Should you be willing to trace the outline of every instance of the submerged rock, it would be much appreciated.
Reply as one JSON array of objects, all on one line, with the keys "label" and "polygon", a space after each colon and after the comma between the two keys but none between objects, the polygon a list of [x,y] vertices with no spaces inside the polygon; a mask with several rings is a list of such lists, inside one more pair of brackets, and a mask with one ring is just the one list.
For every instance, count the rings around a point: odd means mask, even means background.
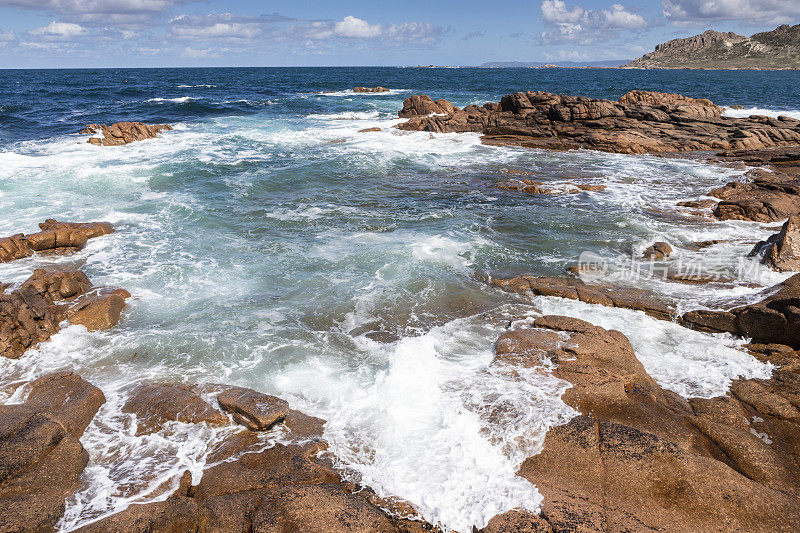
[{"label": "submerged rock", "polygon": [[588,284],[575,277],[552,277],[524,275],[518,277],[503,279],[492,279],[490,283],[506,290],[520,294],[538,296],[554,296],[612,307],[616,307],[642,311],[649,315],[659,319],[672,320],[677,316],[675,306],[649,290],[627,287],[616,287],[599,284]]},{"label": "submerged rock", "polygon": [[118,146],[141,140],[156,138],[159,132],[173,130],[172,126],[167,124],[154,124],[150,125],[140,122],[119,122],[108,126],[104,124],[94,124],[88,125],[79,133],[84,134],[94,134],[98,133],[103,136],[89,138],[87,142],[94,145],[103,146]]}]

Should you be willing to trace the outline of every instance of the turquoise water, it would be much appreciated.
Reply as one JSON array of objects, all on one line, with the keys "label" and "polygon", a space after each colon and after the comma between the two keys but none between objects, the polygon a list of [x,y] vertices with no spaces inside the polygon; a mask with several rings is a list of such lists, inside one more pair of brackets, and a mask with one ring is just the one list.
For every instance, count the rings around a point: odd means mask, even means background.
[{"label": "turquoise water", "polygon": [[[733,377],[766,375],[769,370],[737,348],[742,342],[688,331],[629,312],[543,299],[528,301],[489,288],[485,277],[530,272],[557,275],[587,250],[606,256],[618,267],[656,240],[668,240],[682,257],[721,265],[743,275],[739,286],[709,289],[642,280],[648,287],[681,300],[686,307],[713,306],[726,297],[754,295],[747,282],[773,283],[782,277],[740,260],[756,240],[772,233],[765,225],[740,222],[716,223],[674,211],[674,204],[738,177],[743,173],[693,160],[580,152],[558,153],[482,146],[477,135],[410,133],[392,129],[404,98],[417,92],[450,99],[458,106],[494,100],[513,90],[532,89],[614,98],[633,88],[680,92],[761,113],[800,113],[795,73],[497,69],[192,69],[72,71],[0,71],[0,235],[33,231],[42,219],[110,220],[119,231],[91,242],[75,257],[28,259],[0,266],[0,280],[21,283],[36,266],[80,266],[95,283],[126,287],[134,296],[118,329],[96,334],[72,325],[18,361],[1,361],[0,398],[13,403],[25,395],[19,383],[54,369],[71,368],[102,388],[109,400],[82,440],[92,456],[85,487],[69,503],[61,528],[66,531],[137,501],[163,497],[157,487],[185,468],[200,478],[208,450],[230,431],[175,424],[152,436],[134,437],[134,420],[118,411],[132,385],[143,379],[185,382],[224,381],[280,395],[304,411],[327,419],[326,435],[341,466],[380,493],[410,500],[425,519],[462,532],[484,524],[492,515],[517,506],[536,510],[541,497],[535,487],[513,475],[521,459],[539,450],[546,429],[575,415],[559,398],[567,384],[551,376],[547,362],[525,375],[491,366],[493,342],[510,321],[543,311],[572,314],[627,333],[646,368],[662,385],[686,396],[722,394]],[[109,149],[90,146],[76,133],[84,124],[120,120],[168,122],[176,128],[159,139]],[[496,188],[511,170],[525,171],[557,188],[573,183],[606,184],[606,191],[552,196],[530,196]],[[688,242],[719,238],[735,240],[698,253],[681,247]],[[352,85],[392,87],[386,94],[352,94]],[[357,133],[377,125],[379,133]]]}]

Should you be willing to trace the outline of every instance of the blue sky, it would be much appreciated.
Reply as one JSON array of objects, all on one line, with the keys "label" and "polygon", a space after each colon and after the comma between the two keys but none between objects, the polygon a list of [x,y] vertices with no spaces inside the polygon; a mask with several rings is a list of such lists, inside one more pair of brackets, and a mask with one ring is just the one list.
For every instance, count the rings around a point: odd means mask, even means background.
[{"label": "blue sky", "polygon": [[787,23],[800,24],[800,0],[545,0],[484,2],[472,0],[453,1],[419,0],[391,1],[341,0],[337,2],[218,0],[0,0],[0,68],[187,66],[417,65],[478,65],[487,61],[585,61],[634,58],[652,50],[656,43],[696,34],[710,28],[748,35]]}]

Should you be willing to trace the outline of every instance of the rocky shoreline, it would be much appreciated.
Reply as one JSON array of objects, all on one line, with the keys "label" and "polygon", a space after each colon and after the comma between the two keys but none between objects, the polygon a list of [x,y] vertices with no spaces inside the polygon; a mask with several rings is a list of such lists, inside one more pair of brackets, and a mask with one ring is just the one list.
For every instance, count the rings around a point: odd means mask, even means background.
[{"label": "rocky shoreline", "polygon": [[[748,348],[756,358],[776,365],[769,379],[737,379],[726,396],[687,399],[660,386],[646,371],[625,335],[573,317],[550,315],[513,319],[497,341],[492,366],[516,372],[553,362],[553,375],[571,384],[561,399],[580,414],[547,432],[542,451],[524,460],[517,474],[535,485],[544,497],[539,514],[514,509],[493,517],[482,533],[589,531],[795,531],[800,520],[800,273],[762,292],[754,303],[729,302],[718,309],[685,310],[654,292],[593,278],[578,265],[561,277],[525,276],[487,280],[487,285],[522,297],[548,296],[637,311],[696,330],[751,338]],[[119,409],[134,418],[136,436],[151,435],[172,422],[231,430],[211,449],[201,478],[195,480],[188,470],[176,475],[151,495],[149,503],[138,503],[82,526],[78,531],[225,532],[331,531],[336,532],[437,532],[437,526],[422,521],[408,501],[382,499],[338,467],[324,438],[325,421],[295,410],[283,399],[246,388],[216,383],[172,383],[134,379]],[[625,153],[667,153],[706,149],[710,163],[747,166],[744,178],[675,207],[706,212],[708,220],[785,221],[776,235],[754,247],[752,253],[778,271],[798,271],[800,228],[800,130],[800,120],[759,118],[729,119],[710,101],[636,90],[616,102],[534,93],[515,93],[496,103],[458,109],[446,101],[417,96],[407,99],[400,114],[410,119],[399,128],[414,131],[483,133],[485,143],[559,149],[586,148]],[[67,369],[20,385],[19,403],[0,405],[0,531],[53,531],[65,512],[65,500],[81,488],[89,457],[79,439],[107,400],[102,390]],[[0,285],[0,356],[20,358],[68,324],[105,331],[118,325],[130,294],[123,288],[95,287],[81,270],[36,269],[20,286]],[[13,261],[41,255],[74,253],[91,240],[115,232],[106,222],[73,223],[47,219],[36,233],[0,238],[0,261]],[[527,177],[501,183],[501,189],[537,194],[590,191],[602,193],[602,187],[575,185],[557,192]],[[670,265],[671,245],[659,241],[645,251],[642,260]],[[707,283],[713,280],[671,274],[670,283]]]}]

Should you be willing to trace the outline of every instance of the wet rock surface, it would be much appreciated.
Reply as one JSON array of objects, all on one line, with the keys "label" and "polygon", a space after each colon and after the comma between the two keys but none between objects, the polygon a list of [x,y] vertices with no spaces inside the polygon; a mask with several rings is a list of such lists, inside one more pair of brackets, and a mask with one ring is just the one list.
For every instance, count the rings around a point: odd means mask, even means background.
[{"label": "wet rock surface", "polygon": [[508,291],[524,295],[541,296],[555,296],[588,303],[635,310],[639,310],[658,319],[671,320],[677,316],[674,304],[665,300],[654,293],[645,289],[586,283],[580,279],[572,277],[555,277],[525,275],[517,277],[504,279],[492,279],[490,283]]},{"label": "wet rock surface", "polygon": [[[756,116],[744,119],[722,117],[720,108],[708,100],[690,98],[674,94],[640,91],[629,92],[616,101],[559,95],[538,91],[516,92],[505,96],[497,103],[487,103],[482,106],[470,105],[459,111],[446,101],[432,101],[429,97],[416,95],[406,100],[399,117],[411,119],[397,127],[407,131],[454,132],[482,132],[484,144],[519,146],[562,150],[583,148],[622,153],[656,153],[707,150],[756,149],[800,143],[800,121],[787,117],[775,118]],[[424,116],[433,113],[445,116]]]},{"label": "wet rock surface", "polygon": [[108,126],[104,124],[91,124],[86,126],[80,133],[93,135],[99,133],[100,137],[90,137],[87,142],[94,145],[103,146],[118,146],[128,144],[135,141],[155,138],[163,131],[169,131],[173,130],[172,126],[167,124],[153,124],[149,125],[141,122],[119,122]]},{"label": "wet rock surface", "polygon": [[381,93],[388,92],[391,90],[383,86],[369,87],[364,87],[358,86],[360,87],[354,87],[353,90],[354,93]]},{"label": "wet rock surface", "polygon": [[28,400],[21,404],[0,406],[0,531],[51,531],[64,512],[65,498],[80,486],[80,476],[88,462],[88,455],[78,439],[105,400],[100,390],[70,372],[63,372],[44,376],[31,384]]},{"label": "wet rock surface", "polygon": [[685,313],[680,318],[680,323],[693,329],[710,332],[725,332],[752,339],[756,342],[767,344],[773,343],[786,345],[800,349],[800,309],[797,305],[800,301],[800,274],[796,274],[783,282],[764,291],[764,298],[754,304],[736,307],[728,311],[716,310],[696,310]]},{"label": "wet rock surface", "polygon": [[44,254],[50,253],[61,254],[80,250],[90,239],[115,232],[111,223],[103,222],[76,223],[68,222],[59,222],[53,219],[48,219],[39,225],[41,232],[26,235],[22,233],[0,239],[0,262],[7,262],[32,256],[36,252]]},{"label": "wet rock surface", "polygon": [[751,256],[760,255],[763,263],[769,265],[776,270],[783,271],[800,271],[800,215],[791,215],[783,225],[779,233],[773,235],[765,241],[758,243],[751,252]]},{"label": "wet rock surface", "polygon": [[0,294],[0,355],[10,358],[18,358],[27,350],[48,339],[60,329],[62,321],[66,319],[72,323],[85,325],[90,330],[108,329],[117,324],[129,293],[121,289],[96,289],[89,293],[92,285],[87,276],[79,270],[52,271],[37,269],[31,277],[14,290]]},{"label": "wet rock surface", "polygon": [[413,95],[404,101],[402,110],[397,113],[400,118],[407,118],[419,116],[425,116],[433,114],[451,114],[456,110],[448,100],[440,99],[435,101],[426,95]]},{"label": "wet rock surface", "polygon": [[[800,390],[797,374],[777,374],[770,380],[742,380],[735,382],[730,395],[709,399],[696,398],[688,401],[660,388],[643,370],[624,335],[572,318],[544,315],[529,326],[510,331],[498,340],[498,363],[511,357],[519,364],[538,364],[544,355],[558,363],[555,374],[573,384],[562,399],[583,413],[565,425],[553,428],[547,434],[542,452],[525,460],[518,473],[536,485],[544,497],[541,515],[547,526],[525,517],[517,517],[529,531],[603,531],[707,531],[754,530],[791,531],[800,514],[800,481],[797,450],[799,413],[791,401]],[[568,335],[554,344],[550,331]],[[770,435],[769,444],[761,438],[762,434]]]}]

